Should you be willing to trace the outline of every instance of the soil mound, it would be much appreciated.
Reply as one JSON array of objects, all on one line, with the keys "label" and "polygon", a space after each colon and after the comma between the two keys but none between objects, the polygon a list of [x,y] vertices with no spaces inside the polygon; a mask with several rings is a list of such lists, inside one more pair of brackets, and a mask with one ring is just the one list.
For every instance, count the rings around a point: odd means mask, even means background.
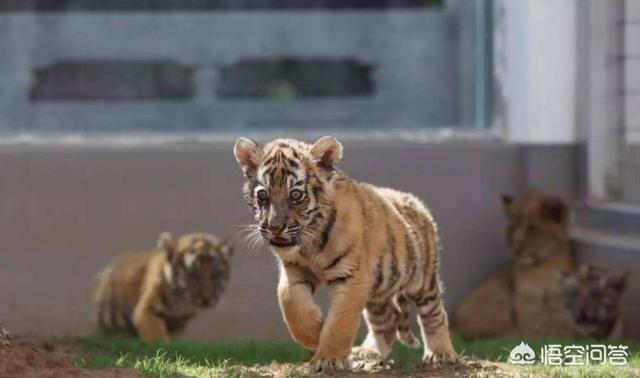
[{"label": "soil mound", "polygon": [[136,378],[144,376],[133,370],[125,369],[109,369],[94,371],[80,368],[76,366],[69,355],[60,355],[65,351],[59,351],[62,347],[50,341],[41,343],[33,341],[12,341],[8,333],[0,325],[0,377],[5,378],[19,377],[23,378],[76,378],[80,377],[103,378]]}]

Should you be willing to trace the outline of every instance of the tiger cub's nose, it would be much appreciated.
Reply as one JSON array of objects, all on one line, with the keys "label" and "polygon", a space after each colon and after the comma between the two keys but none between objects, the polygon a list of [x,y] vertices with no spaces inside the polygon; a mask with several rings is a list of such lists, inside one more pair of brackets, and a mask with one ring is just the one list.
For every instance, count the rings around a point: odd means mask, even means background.
[{"label": "tiger cub's nose", "polygon": [[279,236],[285,228],[284,225],[269,225],[268,229],[273,236]]}]

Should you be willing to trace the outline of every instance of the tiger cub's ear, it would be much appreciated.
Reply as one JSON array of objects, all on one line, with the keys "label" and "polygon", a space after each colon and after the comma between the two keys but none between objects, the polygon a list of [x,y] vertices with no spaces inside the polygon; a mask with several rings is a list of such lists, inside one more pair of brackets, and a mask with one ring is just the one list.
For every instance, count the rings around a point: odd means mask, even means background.
[{"label": "tiger cub's ear", "polygon": [[220,249],[224,256],[226,260],[229,260],[233,254],[234,250],[233,247],[227,244],[223,244]]},{"label": "tiger cub's ear", "polygon": [[625,291],[625,290],[627,286],[627,281],[629,274],[628,270],[624,272],[614,273],[613,273],[608,277],[608,281],[611,286],[612,287],[620,294]]},{"label": "tiger cub's ear", "polygon": [[510,216],[512,213],[512,207],[514,200],[514,198],[510,195],[506,194],[502,194],[500,198],[503,210],[506,214]]},{"label": "tiger cub's ear", "polygon": [[259,165],[261,164],[263,152],[261,148],[253,141],[245,137],[241,137],[237,139],[234,148],[234,154],[244,173],[247,178],[254,176]]},{"label": "tiger cub's ear", "polygon": [[342,157],[342,145],[334,136],[323,136],[314,143],[311,149],[311,153],[318,163],[320,167],[328,171],[334,170],[338,162]]},{"label": "tiger cub's ear", "polygon": [[166,255],[166,261],[172,261],[176,253],[176,246],[171,234],[167,232],[162,232],[158,239],[157,246],[161,249],[165,251]]}]

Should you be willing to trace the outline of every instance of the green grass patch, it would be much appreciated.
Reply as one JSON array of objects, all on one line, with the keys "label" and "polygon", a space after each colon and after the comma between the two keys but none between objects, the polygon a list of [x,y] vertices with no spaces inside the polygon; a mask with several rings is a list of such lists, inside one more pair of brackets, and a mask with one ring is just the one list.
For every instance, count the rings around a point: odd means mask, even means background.
[{"label": "green grass patch", "polygon": [[[259,371],[262,365],[269,365],[273,362],[282,363],[298,363],[310,358],[310,353],[295,343],[284,341],[248,341],[230,340],[208,343],[193,341],[183,341],[148,343],[132,338],[119,336],[107,338],[93,337],[77,341],[85,352],[75,362],[81,367],[92,369],[101,369],[110,367],[123,368],[134,368],[151,377],[172,377],[178,375],[205,377],[242,377],[265,376]],[[301,374],[297,369],[291,369],[287,376],[295,377]]]},{"label": "green grass patch", "polygon": [[[77,341],[85,352],[76,361],[79,366],[91,369],[100,369],[109,367],[126,368],[134,368],[151,377],[170,377],[179,376],[202,377],[261,377],[277,375],[295,378],[307,377],[308,373],[301,363],[308,360],[311,354],[293,342],[283,341],[265,341],[231,340],[208,343],[192,341],[177,341],[169,343],[149,343],[126,337],[103,338],[93,337]],[[629,348],[629,364],[623,368],[606,364],[581,367],[554,367],[537,364],[521,368],[511,364],[507,367],[518,370],[523,376],[545,376],[574,378],[617,377],[640,377],[640,342],[624,342]],[[512,348],[522,340],[480,340],[465,342],[455,335],[453,341],[457,351],[467,361],[473,361],[477,359],[498,362],[507,362]],[[394,373],[411,375],[421,370],[421,349],[413,350],[396,343],[390,358],[393,362]],[[572,342],[547,340],[528,343],[537,354],[542,346],[550,344],[586,346],[599,343],[591,340],[583,340]],[[499,372],[475,372],[468,367],[461,375],[478,375],[499,376]]]}]

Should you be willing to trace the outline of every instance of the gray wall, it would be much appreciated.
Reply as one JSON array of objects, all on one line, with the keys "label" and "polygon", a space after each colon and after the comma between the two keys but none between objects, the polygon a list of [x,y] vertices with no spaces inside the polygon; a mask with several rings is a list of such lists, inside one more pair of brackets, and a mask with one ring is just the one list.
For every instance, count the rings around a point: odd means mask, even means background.
[{"label": "gray wall", "polygon": [[[0,317],[5,327],[16,333],[35,333],[49,335],[82,335],[92,331],[89,300],[92,278],[102,265],[126,249],[152,247],[160,231],[167,230],[177,234],[195,229],[222,234],[237,232],[237,226],[252,220],[240,192],[242,177],[231,152],[232,142],[215,144],[145,148],[69,147],[0,147],[0,229],[3,245],[0,251]],[[345,155],[342,166],[354,178],[417,193],[431,207],[439,224],[443,243],[442,272],[447,291],[446,301],[450,310],[477,281],[507,260],[503,233],[504,223],[498,200],[500,192],[516,193],[535,180],[537,187],[569,198],[573,192],[573,148],[566,146],[526,148],[490,142],[433,144],[413,144],[406,142],[385,142],[369,143],[344,141]],[[288,339],[276,302],[276,267],[272,256],[265,250],[248,251],[240,246],[235,256],[230,286],[218,308],[200,315],[188,328],[185,336],[206,340],[225,337]]]}]

